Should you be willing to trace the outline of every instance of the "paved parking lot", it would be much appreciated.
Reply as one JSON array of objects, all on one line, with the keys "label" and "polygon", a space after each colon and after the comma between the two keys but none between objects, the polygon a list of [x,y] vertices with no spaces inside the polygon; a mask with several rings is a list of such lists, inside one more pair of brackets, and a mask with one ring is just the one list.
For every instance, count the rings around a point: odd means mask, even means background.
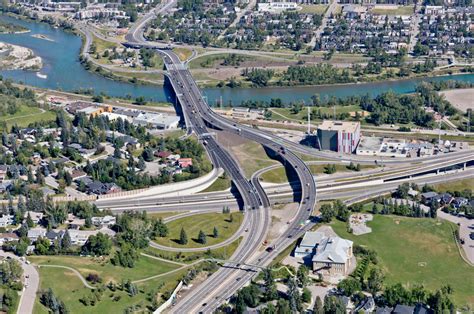
[{"label": "paved parking lot", "polygon": [[459,233],[460,239],[464,240],[462,247],[465,253],[465,255],[472,265],[474,265],[474,236],[472,239],[470,236],[471,233],[474,233],[474,220],[467,219],[466,217],[461,217],[452,215],[438,210],[437,215],[440,218],[455,223],[459,225]]}]

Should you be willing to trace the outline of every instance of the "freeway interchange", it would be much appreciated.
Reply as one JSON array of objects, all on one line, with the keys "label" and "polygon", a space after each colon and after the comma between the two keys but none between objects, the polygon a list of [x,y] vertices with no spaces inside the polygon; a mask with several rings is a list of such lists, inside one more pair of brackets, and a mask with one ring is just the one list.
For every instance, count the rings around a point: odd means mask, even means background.
[{"label": "freeway interchange", "polygon": [[[474,171],[455,172],[447,174],[442,178],[434,176],[411,178],[426,170],[437,169],[454,164],[472,162],[473,156],[472,151],[467,151],[422,159],[417,167],[406,167],[407,160],[391,159],[385,160],[372,157],[344,156],[328,152],[324,152],[286,140],[264,131],[235,123],[215,113],[204,100],[198,87],[187,67],[169,47],[150,44],[145,41],[141,31],[146,23],[153,16],[149,15],[140,20],[127,36],[125,46],[136,48],[146,47],[156,49],[163,59],[167,70],[166,75],[175,93],[181,107],[188,133],[194,132],[205,148],[213,165],[225,169],[239,193],[235,198],[227,192],[188,196],[185,203],[178,198],[154,198],[121,200],[116,203],[112,200],[97,203],[99,207],[125,210],[128,204],[129,208],[140,207],[147,210],[220,210],[222,205],[231,204],[235,210],[238,206],[245,211],[244,225],[248,227],[249,232],[242,233],[242,239],[239,246],[231,258],[232,263],[228,262],[202,284],[192,290],[170,310],[174,313],[182,313],[211,312],[227,300],[253,277],[258,269],[266,266],[285,248],[314,225],[309,219],[316,204],[317,195],[321,199],[348,198],[347,204],[391,191],[399,184],[396,178],[422,183],[432,183],[469,177],[474,177]],[[212,129],[229,132],[260,144],[268,150],[289,169],[295,173],[298,180],[298,190],[285,187],[265,190],[261,185],[258,174],[247,180],[238,164],[213,136]],[[378,186],[373,186],[370,191],[358,189],[344,189],[333,183],[322,189],[317,188],[315,179],[306,163],[297,154],[307,155],[332,161],[352,161],[364,164],[379,164],[395,165],[400,169],[398,173],[393,175],[390,181],[362,178],[358,181],[363,187],[364,182],[375,181]],[[299,202],[298,210],[285,231],[271,243],[272,250],[261,252],[261,247],[271,223],[271,203],[282,197],[296,197]],[[156,12],[173,5],[171,1]],[[391,176],[387,173],[387,180]]]},{"label": "freeway interchange", "polygon": [[[185,64],[181,62],[175,53],[167,49],[158,49],[167,69],[166,75],[181,106],[188,133],[194,132],[204,146],[214,166],[224,168],[240,194],[236,198],[241,202],[237,204],[232,195],[215,195],[199,200],[200,196],[188,197],[190,205],[179,202],[172,207],[172,200],[166,198],[158,201],[152,197],[141,202],[137,205],[148,210],[161,209],[165,207],[184,210],[195,209],[219,210],[225,204],[239,205],[245,212],[244,224],[251,231],[244,234],[239,246],[231,258],[232,263],[227,263],[202,284],[194,289],[170,310],[177,313],[211,312],[228,299],[254,276],[259,268],[267,266],[279,253],[313,225],[309,220],[316,203],[317,192],[315,179],[310,170],[297,153],[339,162],[344,161],[352,161],[367,164],[383,164],[397,166],[400,170],[395,174],[385,173],[388,182],[380,181],[380,186],[374,186],[370,192],[355,189],[349,190],[340,189],[336,183],[328,184],[327,192],[322,195],[323,199],[346,198],[356,201],[382,194],[394,189],[398,184],[397,177],[407,178],[411,181],[429,183],[474,176],[474,172],[470,170],[465,173],[457,171],[442,179],[430,177],[419,180],[411,180],[417,174],[455,164],[465,164],[473,160],[472,151],[468,151],[420,159],[418,166],[407,166],[407,160],[393,159],[384,160],[371,157],[349,156],[339,156],[333,153],[323,152],[297,144],[263,131],[235,123],[215,113],[204,100],[198,87]],[[299,190],[283,189],[287,197],[298,195],[299,207],[287,230],[270,244],[272,248],[269,252],[260,250],[270,225],[271,202],[268,194],[260,183],[259,176],[252,176],[251,180],[246,179],[238,164],[213,136],[212,128],[232,133],[260,144],[270,151],[291,170],[297,174]],[[272,200],[283,194],[278,189],[271,194]],[[108,201],[101,206],[113,205],[113,201]],[[362,178],[354,183],[365,183]],[[246,265],[244,269],[235,265]]]},{"label": "freeway interchange", "polygon": [[[288,230],[303,229],[298,226],[301,221],[306,221],[310,216],[316,203],[316,184],[308,167],[297,155],[259,131],[228,121],[213,112],[204,100],[198,87],[187,68],[171,50],[159,50],[167,69],[167,75],[181,106],[187,127],[194,132],[203,143],[214,166],[222,167],[230,177],[238,190],[243,202],[243,207],[246,212],[244,223],[248,224],[251,231],[243,240],[231,259],[240,263],[246,263],[251,262],[256,265],[267,265],[272,259],[272,254],[258,253],[264,256],[254,257],[265,237],[270,224],[270,202],[257,177],[249,181],[245,178],[237,164],[230,155],[214,138],[207,126],[230,132],[259,143],[276,154],[288,166],[295,171],[300,182],[300,203],[297,216],[290,225]],[[239,277],[246,280],[231,281],[232,277],[239,275],[242,270],[224,267],[214,274],[202,285],[176,305],[172,311],[177,313],[201,311],[208,312],[215,310],[221,302],[229,298],[234,292],[248,281],[255,274],[246,272]],[[287,233],[274,242],[272,246],[284,248],[283,243],[289,238]],[[213,296],[224,285],[228,288],[230,283],[234,287],[219,296]]]}]

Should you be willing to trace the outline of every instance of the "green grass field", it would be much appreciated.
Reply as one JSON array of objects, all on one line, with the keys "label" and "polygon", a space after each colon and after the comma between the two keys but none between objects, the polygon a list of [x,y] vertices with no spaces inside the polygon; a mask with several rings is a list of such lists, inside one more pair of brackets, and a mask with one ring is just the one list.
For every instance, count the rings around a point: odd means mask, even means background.
[{"label": "green grass field", "polygon": [[123,279],[137,280],[163,273],[176,269],[178,267],[173,264],[159,261],[148,257],[140,256],[134,268],[126,268],[112,265],[107,259],[101,260],[98,258],[70,256],[32,256],[28,259],[34,263],[40,265],[59,265],[71,267],[79,271],[83,277],[87,277],[88,274],[92,273],[96,273],[106,282],[112,281],[119,282]]},{"label": "green grass field", "polygon": [[30,124],[36,122],[49,121],[53,121],[57,117],[53,111],[44,110],[37,107],[30,107],[23,105],[20,108],[15,114],[11,115],[0,116],[0,122],[5,122],[8,128],[16,124],[21,127],[26,127]]},{"label": "green grass field", "polygon": [[[76,275],[72,272],[66,269],[44,268],[40,268],[40,290],[51,288],[55,294],[64,302],[71,313],[123,313],[125,309],[133,305],[140,306],[139,313],[146,313],[150,310],[147,307],[151,305],[151,300],[150,296],[167,291],[173,290],[181,277],[188,270],[182,270],[175,273],[137,284],[140,292],[136,295],[132,297],[125,292],[117,290],[113,292],[107,289],[104,293],[100,301],[94,306],[85,306],[79,300],[83,297],[90,294],[92,291],[85,287]],[[41,304],[40,304],[38,297],[35,302],[34,313],[39,314],[48,313],[48,310]],[[120,275],[119,271],[116,276]]]},{"label": "green grass field", "polygon": [[[168,223],[167,225],[170,231],[168,236],[163,238],[156,238],[155,241],[159,244],[171,247],[184,248],[200,247],[212,245],[222,242],[232,236],[239,228],[243,219],[243,215],[240,213],[232,213],[233,221],[229,221],[230,214],[213,213],[208,214],[203,214],[195,215],[175,220]],[[181,227],[185,230],[188,238],[188,242],[185,246],[178,243],[180,236]],[[202,245],[197,240],[200,229],[207,235],[207,243]],[[216,238],[213,237],[213,227],[217,227],[220,235]]]},{"label": "green grass field", "polygon": [[375,8],[371,10],[373,14],[382,15],[412,15],[414,11],[414,7],[415,6],[412,5],[408,6],[398,6],[398,8],[394,9]]},{"label": "green grass field", "polygon": [[474,269],[464,262],[460,256],[458,249],[454,241],[452,231],[456,226],[443,220],[377,215],[368,225],[373,228],[373,233],[357,236],[347,233],[345,223],[337,221],[331,224],[337,234],[343,238],[350,239],[356,244],[368,247],[377,251],[380,261],[379,265],[384,270],[386,277],[385,284],[393,284],[399,282],[405,285],[423,284],[427,288],[431,290],[438,289],[446,284],[450,284],[454,290],[453,299],[458,306],[468,305],[472,308],[474,304]]}]

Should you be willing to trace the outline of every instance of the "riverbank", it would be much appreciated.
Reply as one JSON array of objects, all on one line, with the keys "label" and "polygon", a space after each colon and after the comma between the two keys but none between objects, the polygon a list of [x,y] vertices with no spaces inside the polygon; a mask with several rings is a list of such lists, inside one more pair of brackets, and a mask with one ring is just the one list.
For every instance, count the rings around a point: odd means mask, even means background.
[{"label": "riverbank", "polygon": [[30,30],[26,28],[19,25],[12,24],[1,22],[0,23],[0,34],[21,34],[30,32]]},{"label": "riverbank", "polygon": [[43,66],[41,57],[35,55],[32,50],[21,46],[9,44],[0,41],[0,70],[29,70],[38,71]]}]

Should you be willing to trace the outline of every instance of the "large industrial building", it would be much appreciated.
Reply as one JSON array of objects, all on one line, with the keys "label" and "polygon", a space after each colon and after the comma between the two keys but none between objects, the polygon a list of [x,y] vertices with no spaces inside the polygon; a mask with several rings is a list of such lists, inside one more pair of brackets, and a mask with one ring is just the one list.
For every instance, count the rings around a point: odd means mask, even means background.
[{"label": "large industrial building", "polygon": [[327,150],[350,154],[355,151],[360,140],[360,122],[352,122],[334,121],[326,120],[317,128],[317,136],[318,144],[321,150]]}]

